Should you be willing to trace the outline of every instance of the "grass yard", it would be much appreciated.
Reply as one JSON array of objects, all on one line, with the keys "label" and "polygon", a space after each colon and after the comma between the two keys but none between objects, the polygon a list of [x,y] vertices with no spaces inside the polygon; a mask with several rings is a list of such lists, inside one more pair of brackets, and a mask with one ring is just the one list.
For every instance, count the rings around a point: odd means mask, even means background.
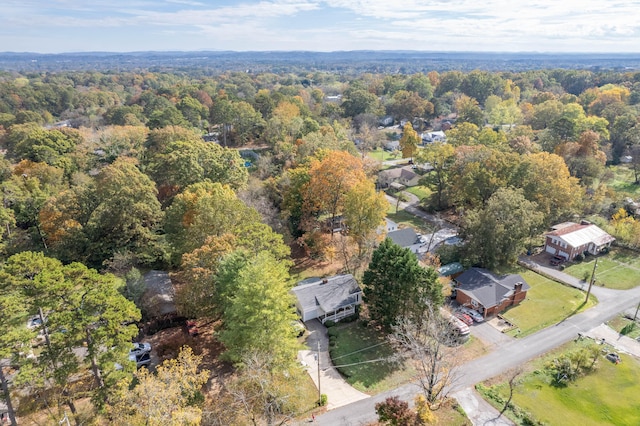
[{"label": "grass yard", "polygon": [[[595,275],[596,285],[603,286],[610,288],[624,290],[636,287],[640,284],[640,256],[636,253],[625,249],[613,248],[609,254],[598,257],[598,263]],[[591,276],[593,270],[595,259],[594,257],[588,257],[585,261],[567,266],[563,271],[579,279]]]},{"label": "grass yard", "polygon": [[634,183],[635,180],[633,171],[628,165],[619,165],[608,167],[606,178],[602,180],[601,184],[607,185],[617,192],[615,193],[624,194],[633,198],[640,196],[640,185]]},{"label": "grass yard", "polygon": [[422,201],[423,199],[428,198],[431,194],[431,192],[429,188],[425,186],[423,186],[417,185],[419,186],[410,187],[405,189],[405,191],[415,195]]},{"label": "grass yard", "polygon": [[527,299],[517,306],[509,309],[502,316],[517,326],[517,328],[507,333],[512,336],[523,337],[561,321],[574,314],[594,306],[597,302],[593,295],[589,298],[589,302],[586,306],[582,305],[585,295],[580,290],[560,284],[529,270],[520,270],[520,274],[531,287],[527,294]]},{"label": "grass yard", "polygon": [[[551,377],[544,369],[544,365],[559,354],[559,351],[536,360],[529,364],[515,389],[513,403],[520,409],[528,413],[536,420],[548,425],[640,425],[640,406],[637,402],[640,391],[640,381],[637,380],[640,361],[624,354],[620,354],[622,362],[617,365],[610,362],[601,356],[598,361],[596,370],[563,387],[559,387],[551,385]],[[502,399],[508,396],[509,386],[505,381],[490,387],[489,393],[498,394]],[[564,351],[575,348],[584,342],[571,342],[563,347]],[[495,406],[500,410],[504,404],[488,399]]]},{"label": "grass yard", "polygon": [[398,160],[403,157],[399,151],[395,153],[391,151],[387,151],[381,148],[377,148],[376,150],[367,152],[367,156],[370,158],[380,162]]},{"label": "grass yard", "polygon": [[[415,374],[415,370],[407,363],[401,363],[386,360],[394,355],[394,351],[383,334],[371,328],[363,326],[362,322],[357,321],[352,323],[340,324],[329,328],[330,344],[330,353],[333,363],[345,378],[354,388],[369,394],[374,394],[397,387],[411,380]],[[373,362],[367,361],[380,360]]]},{"label": "grass yard", "polygon": [[398,224],[400,228],[411,227],[415,228],[417,232],[424,234],[432,233],[432,229],[427,222],[403,210],[399,210],[396,214],[395,209],[395,205],[390,205],[387,214],[387,218],[393,221]]},{"label": "grass yard", "polygon": [[617,316],[608,322],[607,325],[611,328],[617,332],[622,334],[623,330],[626,336],[636,339],[636,338],[640,337],[640,325],[636,324],[630,319],[626,318],[622,316]]}]

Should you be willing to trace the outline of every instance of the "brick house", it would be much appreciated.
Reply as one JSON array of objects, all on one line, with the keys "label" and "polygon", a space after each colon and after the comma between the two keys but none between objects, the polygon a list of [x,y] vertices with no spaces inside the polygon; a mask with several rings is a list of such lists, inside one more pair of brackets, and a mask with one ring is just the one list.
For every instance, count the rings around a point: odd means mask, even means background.
[{"label": "brick house", "polygon": [[610,247],[615,238],[610,235],[597,226],[583,220],[581,223],[565,222],[552,227],[553,231],[546,234],[545,245],[545,251],[550,254],[562,257],[568,260],[572,260],[579,254],[587,252],[595,255],[601,252],[605,248]]},{"label": "brick house", "polygon": [[511,306],[517,305],[526,298],[526,294],[530,287],[520,274],[513,274],[505,276],[498,276],[485,269],[473,267],[469,269],[455,278],[456,286],[456,301],[461,305],[469,307],[478,311],[486,318],[496,315]]}]

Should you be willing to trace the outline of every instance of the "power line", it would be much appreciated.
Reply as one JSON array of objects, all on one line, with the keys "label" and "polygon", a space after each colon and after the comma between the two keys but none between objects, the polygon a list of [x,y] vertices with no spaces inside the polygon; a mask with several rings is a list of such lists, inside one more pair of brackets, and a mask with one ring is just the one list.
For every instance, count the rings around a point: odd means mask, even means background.
[{"label": "power line", "polygon": [[361,349],[350,353],[344,354],[334,358],[331,358],[332,361],[354,354],[379,346],[386,344],[388,342],[383,342],[372,346]]},{"label": "power line", "polygon": [[[337,368],[346,367],[351,366],[377,362],[383,361],[387,361],[391,360],[395,358],[395,356],[391,356],[391,357],[380,358],[378,359],[359,362],[347,364],[339,365],[335,365],[332,367]],[[325,371],[329,368],[326,368],[322,371]]]}]

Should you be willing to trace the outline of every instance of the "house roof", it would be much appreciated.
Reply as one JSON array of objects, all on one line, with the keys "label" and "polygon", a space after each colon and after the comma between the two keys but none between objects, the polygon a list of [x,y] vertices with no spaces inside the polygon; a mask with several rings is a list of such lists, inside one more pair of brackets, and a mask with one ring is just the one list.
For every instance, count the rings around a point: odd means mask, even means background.
[{"label": "house roof", "polygon": [[566,222],[553,227],[554,231],[548,233],[547,235],[556,237],[562,240],[572,247],[579,247],[587,244],[592,243],[598,246],[614,241],[616,239],[610,235],[596,225],[588,223],[579,223]]},{"label": "house roof", "polygon": [[378,174],[390,179],[402,178],[407,180],[411,180],[420,176],[414,172],[408,167],[399,167],[382,171]]},{"label": "house roof", "polygon": [[176,307],[174,301],[175,292],[170,278],[167,272],[155,270],[152,270],[143,275],[143,277],[146,288],[146,299],[151,302],[157,309],[158,314],[162,315],[176,312]]},{"label": "house roof", "polygon": [[291,291],[297,298],[303,310],[314,309],[317,305],[325,312],[330,312],[340,308],[357,302],[356,298],[356,294],[361,293],[361,289],[351,274],[339,275],[324,279],[318,278],[314,281],[306,280],[294,287]]},{"label": "house roof", "polygon": [[418,242],[418,235],[413,228],[406,228],[395,231],[390,232],[386,235],[396,244],[404,248],[410,247]]},{"label": "house roof", "polygon": [[479,302],[486,309],[497,305],[504,299],[512,295],[515,285],[519,283],[523,283],[522,290],[525,291],[531,288],[519,274],[513,274],[505,276],[498,276],[485,269],[473,267],[469,269],[455,279],[458,284],[457,290],[465,293]]}]

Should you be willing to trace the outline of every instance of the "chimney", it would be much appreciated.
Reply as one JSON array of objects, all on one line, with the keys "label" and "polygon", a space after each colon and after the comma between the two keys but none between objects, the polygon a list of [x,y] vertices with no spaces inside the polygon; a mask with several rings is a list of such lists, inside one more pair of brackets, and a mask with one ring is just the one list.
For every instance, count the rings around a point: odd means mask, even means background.
[{"label": "chimney", "polygon": [[523,283],[521,282],[519,282],[514,285],[514,293],[518,293],[522,291]]}]

